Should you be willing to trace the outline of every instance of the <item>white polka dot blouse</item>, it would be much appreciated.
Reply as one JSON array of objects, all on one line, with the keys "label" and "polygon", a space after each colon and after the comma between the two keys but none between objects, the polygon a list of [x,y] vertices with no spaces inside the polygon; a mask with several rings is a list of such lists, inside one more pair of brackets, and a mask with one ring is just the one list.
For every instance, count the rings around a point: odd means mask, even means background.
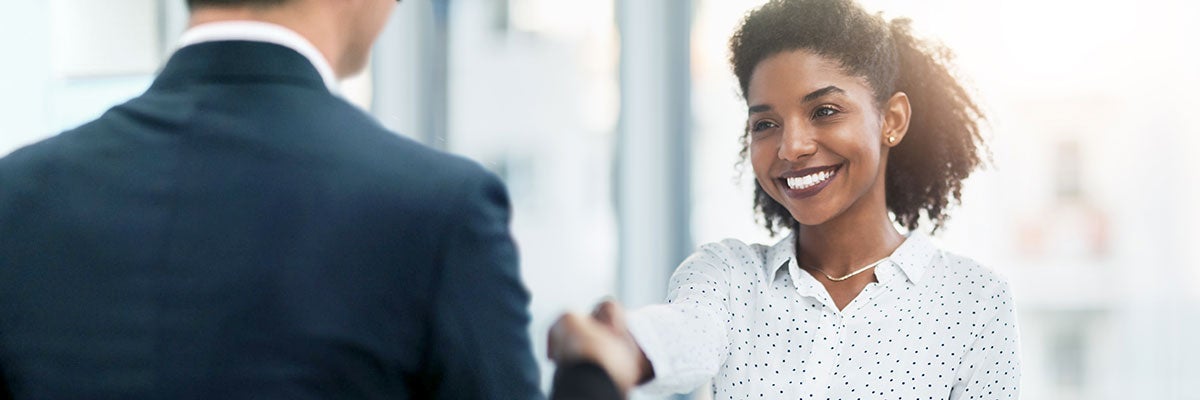
[{"label": "white polka dot blouse", "polygon": [[1020,370],[1015,309],[1007,282],[993,272],[964,257],[939,250],[926,235],[912,232],[900,247],[874,270],[877,282],[869,284],[844,310],[838,310],[825,288],[794,261],[793,238],[787,237],[773,246],[749,245],[730,239],[706,245],[682,263],[671,278],[667,304],[644,307],[628,314],[629,330],[654,366],[655,378],[638,390],[653,393],[680,393],[692,391],[711,380],[715,399],[1017,399]]}]

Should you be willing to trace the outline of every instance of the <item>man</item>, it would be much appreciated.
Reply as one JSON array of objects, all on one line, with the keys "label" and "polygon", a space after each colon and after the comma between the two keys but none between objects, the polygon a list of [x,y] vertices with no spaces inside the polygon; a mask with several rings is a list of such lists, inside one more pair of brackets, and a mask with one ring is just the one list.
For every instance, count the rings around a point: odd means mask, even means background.
[{"label": "man", "polygon": [[0,158],[0,398],[77,399],[350,399],[355,398],[538,399],[537,374],[527,333],[529,296],[519,279],[516,252],[508,231],[509,208],[502,184],[477,164],[432,150],[390,132],[335,94],[337,80],[360,71],[395,2],[388,0],[188,0],[192,19],[180,47],[145,94],[114,108],[95,121]]}]

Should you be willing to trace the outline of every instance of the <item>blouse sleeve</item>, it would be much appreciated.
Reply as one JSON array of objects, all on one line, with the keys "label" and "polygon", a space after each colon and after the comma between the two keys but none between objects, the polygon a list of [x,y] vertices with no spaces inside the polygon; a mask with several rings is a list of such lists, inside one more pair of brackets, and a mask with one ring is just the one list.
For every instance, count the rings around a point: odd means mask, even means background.
[{"label": "blouse sleeve", "polygon": [[1018,333],[1014,303],[1008,285],[1004,284],[992,298],[994,305],[985,316],[973,343],[963,358],[950,394],[950,400],[983,399],[1017,399],[1020,376],[1020,362],[1018,352]]},{"label": "blouse sleeve", "polygon": [[706,383],[714,377],[728,355],[729,342],[727,333],[730,317],[727,305],[730,285],[728,268],[719,254],[727,249],[720,244],[708,244],[685,260],[669,280],[668,304],[648,306],[631,312],[627,318],[629,331],[652,364],[655,375],[653,379],[638,390],[652,394],[687,393]]}]

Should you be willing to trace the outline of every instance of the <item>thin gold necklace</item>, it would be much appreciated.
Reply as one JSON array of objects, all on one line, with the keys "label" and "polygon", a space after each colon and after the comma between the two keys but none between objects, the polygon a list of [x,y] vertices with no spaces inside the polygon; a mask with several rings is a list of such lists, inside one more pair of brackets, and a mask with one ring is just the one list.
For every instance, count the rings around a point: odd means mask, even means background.
[{"label": "thin gold necklace", "polygon": [[872,268],[875,267],[888,259],[890,257],[886,257],[877,261],[867,265],[844,276],[835,278],[822,270],[814,267],[813,269],[819,272],[831,281],[836,282],[840,282],[848,279],[854,276]]}]

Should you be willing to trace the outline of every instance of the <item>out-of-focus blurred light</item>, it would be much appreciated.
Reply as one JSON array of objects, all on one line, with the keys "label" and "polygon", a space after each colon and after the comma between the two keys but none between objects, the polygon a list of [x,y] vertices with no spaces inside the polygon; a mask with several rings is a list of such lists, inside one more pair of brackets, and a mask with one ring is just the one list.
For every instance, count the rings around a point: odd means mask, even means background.
[{"label": "out-of-focus blurred light", "polygon": [[556,37],[576,38],[590,34],[607,31],[612,24],[613,6],[610,1],[573,1],[551,0],[509,0],[508,8],[511,23],[516,30],[531,32]]}]

